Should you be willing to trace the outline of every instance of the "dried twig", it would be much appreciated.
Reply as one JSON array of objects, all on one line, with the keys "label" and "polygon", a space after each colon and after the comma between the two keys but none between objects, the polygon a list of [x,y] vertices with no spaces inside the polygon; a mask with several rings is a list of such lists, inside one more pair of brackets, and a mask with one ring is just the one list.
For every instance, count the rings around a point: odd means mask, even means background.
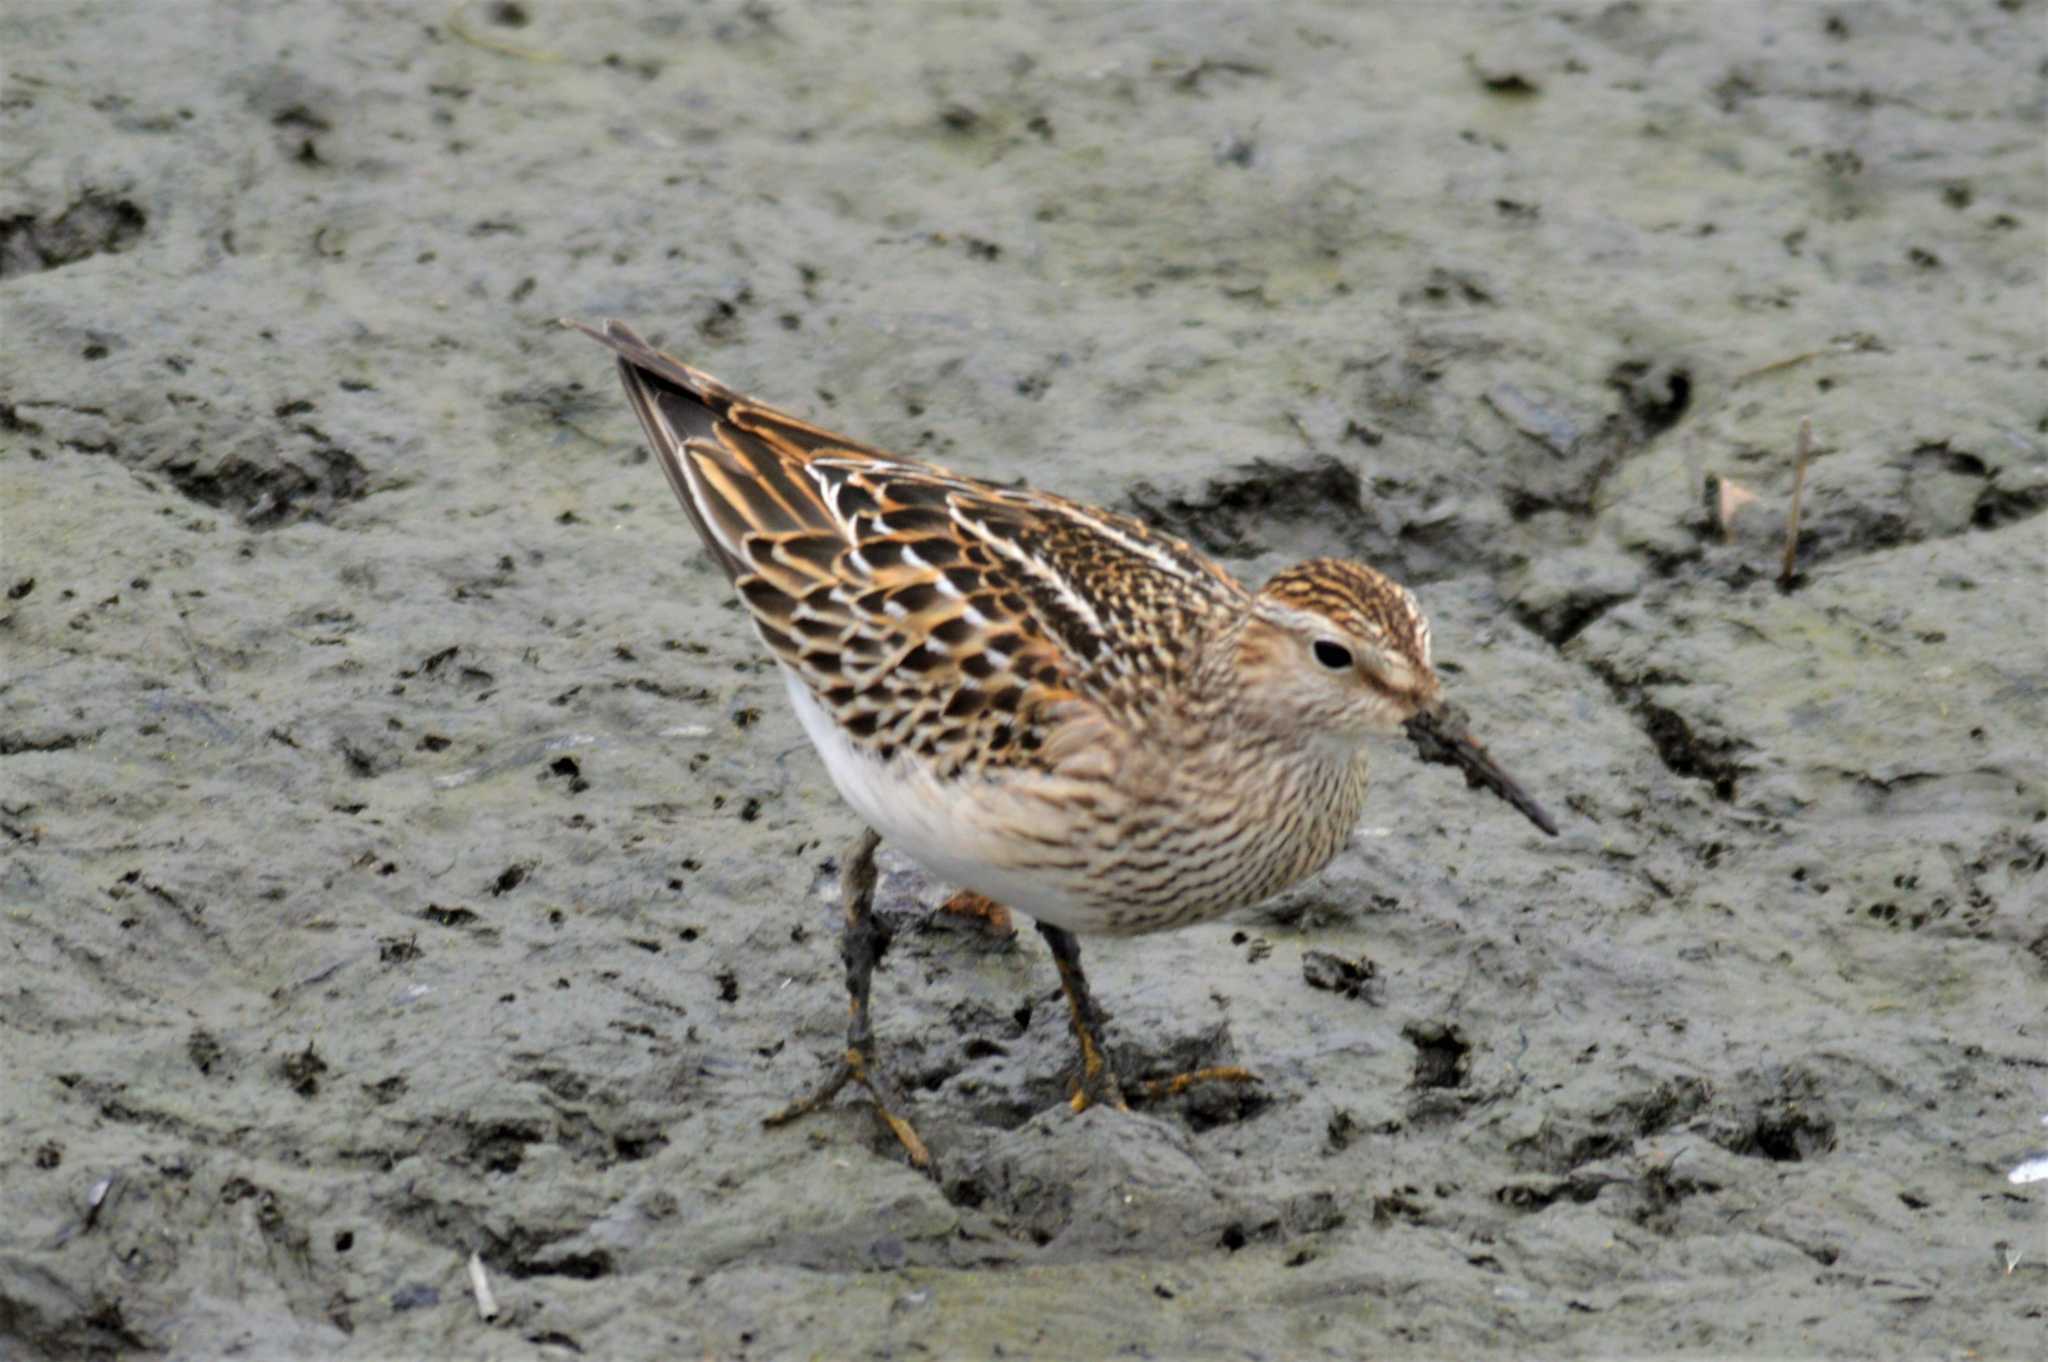
[{"label": "dried twig", "polygon": [[1812,452],[1812,427],[1810,417],[1803,417],[1800,423],[1794,485],[1788,517],[1787,531],[1779,582],[1781,589],[1790,589],[1795,582],[1797,573],[1796,565],[1804,482],[1808,463]]},{"label": "dried twig", "polygon": [[1732,385],[1740,385],[1750,380],[1799,365],[1834,352],[1834,349],[1819,349],[1804,352],[1776,360],[1738,374],[1732,381]]}]

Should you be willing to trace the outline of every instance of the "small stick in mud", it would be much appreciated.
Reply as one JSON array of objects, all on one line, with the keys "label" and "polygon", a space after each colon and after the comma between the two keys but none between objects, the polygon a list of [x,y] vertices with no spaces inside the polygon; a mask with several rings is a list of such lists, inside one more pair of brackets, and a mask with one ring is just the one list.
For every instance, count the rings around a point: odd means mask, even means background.
[{"label": "small stick in mud", "polygon": [[1831,349],[1818,349],[1804,352],[1776,360],[1736,375],[1732,382],[1738,386],[1752,379],[1790,368],[1831,353]]},{"label": "small stick in mud", "polygon": [[1778,584],[1782,590],[1790,590],[1797,578],[1796,561],[1804,482],[1812,448],[1812,426],[1810,417],[1802,417],[1799,429],[1794,485],[1788,517],[1786,539]]}]

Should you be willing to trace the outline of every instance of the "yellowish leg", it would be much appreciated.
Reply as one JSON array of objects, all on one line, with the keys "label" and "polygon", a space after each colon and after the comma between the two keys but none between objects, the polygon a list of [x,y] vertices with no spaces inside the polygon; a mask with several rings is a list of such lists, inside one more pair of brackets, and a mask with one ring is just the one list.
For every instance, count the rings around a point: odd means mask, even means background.
[{"label": "yellowish leg", "polygon": [[1050,948],[1069,1005],[1070,1026],[1080,1049],[1081,1069],[1071,1105],[1077,1113],[1092,1105],[1107,1105],[1120,1110],[1129,1109],[1100,1039],[1104,1020],[1082,970],[1078,943],[1072,932],[1041,922],[1036,925]]},{"label": "yellowish leg", "polygon": [[[1071,932],[1040,922],[1037,927],[1051,950],[1070,1009],[1070,1025],[1080,1049],[1081,1071],[1070,1105],[1078,1113],[1095,1104],[1128,1111],[1128,1103],[1101,1039],[1105,1019],[1082,971],[1078,942]],[[1136,1092],[1139,1101],[1154,1101],[1177,1096],[1198,1083],[1213,1082],[1257,1083],[1257,1075],[1239,1066],[1213,1066],[1147,1082]]]},{"label": "yellowish leg", "polygon": [[1256,1074],[1239,1065],[1206,1067],[1146,1082],[1141,1090],[1140,1101],[1157,1101],[1180,1095],[1195,1084],[1213,1082],[1256,1083],[1260,1081]]}]

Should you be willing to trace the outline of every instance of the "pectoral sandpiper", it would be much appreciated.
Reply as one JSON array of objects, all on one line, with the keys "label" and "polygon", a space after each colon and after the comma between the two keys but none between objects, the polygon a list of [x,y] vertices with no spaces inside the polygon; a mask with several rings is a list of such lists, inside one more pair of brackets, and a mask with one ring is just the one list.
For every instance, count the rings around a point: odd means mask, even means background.
[{"label": "pectoral sandpiper", "polygon": [[1130,935],[1201,922],[1261,901],[1323,867],[1348,839],[1367,793],[1366,740],[1405,731],[1425,760],[1455,765],[1553,835],[1555,824],[1484,752],[1441,698],[1427,623],[1410,591],[1367,565],[1323,557],[1283,571],[1254,593],[1201,553],[1128,517],[1034,490],[1002,487],[867,446],[750,399],[654,348],[617,321],[600,330],[569,322],[615,352],[626,391],[655,455],[712,557],[735,585],[835,786],[870,828],[844,858],[845,958],[852,1013],[846,1050],[830,1082],[770,1121],[815,1109],[851,1080],[865,1086],[914,1165],[934,1172],[934,1160],[877,1062],[868,1006],[870,977],[887,939],[870,909],[876,844],[885,838],[937,876],[1031,915],[1056,960],[1082,1056],[1074,1103],[1124,1106],[1125,1094],[1101,1044],[1103,1018],[1082,975],[1076,934]]}]

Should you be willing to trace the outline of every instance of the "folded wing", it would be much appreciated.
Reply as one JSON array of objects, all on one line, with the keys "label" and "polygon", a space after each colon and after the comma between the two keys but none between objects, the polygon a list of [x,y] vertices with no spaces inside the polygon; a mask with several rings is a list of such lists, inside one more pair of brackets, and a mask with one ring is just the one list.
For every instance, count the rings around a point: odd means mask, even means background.
[{"label": "folded wing", "polygon": [[[1006,765],[1044,765],[1066,754],[1046,751],[1052,731],[1091,732],[1089,713],[1114,712],[1129,729],[1170,695],[1195,638],[1224,609],[1242,606],[1242,589],[1182,543],[1156,535],[1134,520],[1039,494],[1028,497],[930,465],[906,461],[754,401],[652,347],[615,321],[602,332],[571,323],[616,351],[627,393],[668,479],[713,556],[740,592],[764,641],[810,688],[859,746],[885,759],[911,753],[947,774]],[[1162,619],[1168,627],[1148,633],[1131,629],[1132,619]]]}]

